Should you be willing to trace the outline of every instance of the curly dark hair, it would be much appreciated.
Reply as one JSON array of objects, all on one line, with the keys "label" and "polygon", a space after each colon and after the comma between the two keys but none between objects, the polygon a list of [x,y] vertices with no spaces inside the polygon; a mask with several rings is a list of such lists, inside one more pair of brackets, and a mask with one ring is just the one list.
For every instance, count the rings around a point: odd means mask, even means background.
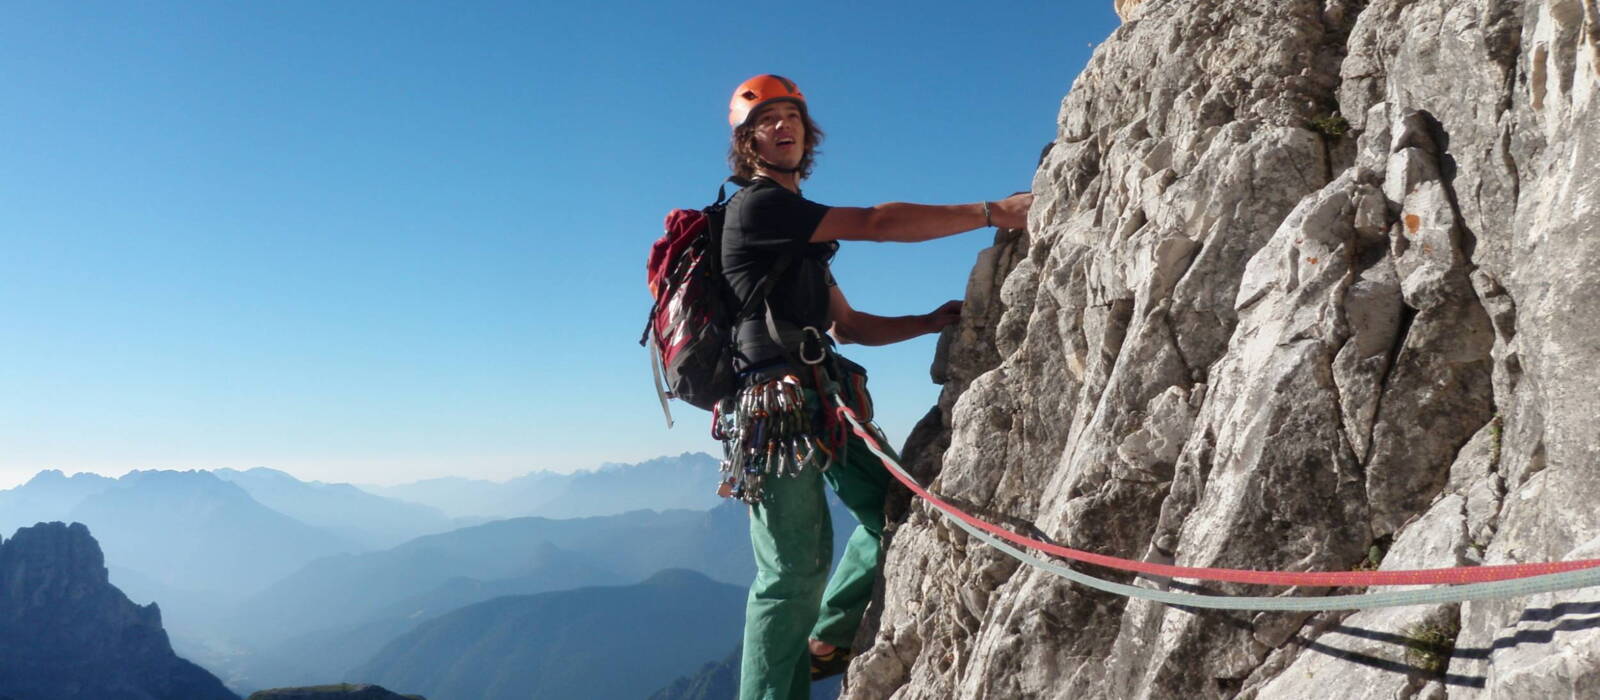
[{"label": "curly dark hair", "polygon": [[[770,104],[762,107],[751,114],[740,127],[736,128],[732,134],[728,158],[729,165],[734,175],[743,179],[753,178],[760,159],[756,150],[754,125],[762,111],[771,106]],[[825,136],[824,132],[809,115],[809,111],[802,105],[801,111],[803,118],[806,135],[803,155],[798,167],[797,177],[803,180],[809,176],[814,166],[816,157],[820,152],[819,148]]]}]

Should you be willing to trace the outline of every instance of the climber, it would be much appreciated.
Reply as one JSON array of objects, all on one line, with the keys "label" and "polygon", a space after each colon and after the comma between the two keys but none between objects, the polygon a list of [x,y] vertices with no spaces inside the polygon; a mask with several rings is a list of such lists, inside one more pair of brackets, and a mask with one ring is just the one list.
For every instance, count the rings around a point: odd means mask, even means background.
[{"label": "climber", "polygon": [[[1022,228],[1033,196],[1024,192],[995,201],[945,206],[893,203],[864,208],[825,206],[803,198],[798,183],[810,175],[823,132],[810,117],[805,97],[794,83],[777,75],[759,75],[738,86],[730,103],[731,143],[729,161],[735,177],[751,182],[735,195],[728,206],[721,248],[725,279],[739,301],[749,298],[768,274],[776,276],[763,309],[735,323],[735,361],[742,387],[737,397],[724,401],[715,413],[714,434],[725,442],[724,493],[751,503],[751,539],[758,570],[747,601],[740,698],[807,698],[809,681],[843,672],[879,567],[884,495],[889,477],[879,461],[835,419],[831,403],[837,394],[867,421],[871,412],[863,368],[835,353],[835,342],[883,345],[937,332],[960,319],[961,301],[946,302],[928,314],[892,317],[872,315],[852,308],[829,271],[840,240],[920,242],[990,226]],[[858,521],[836,572],[827,580],[832,541],[829,514],[821,486],[825,480]]]}]

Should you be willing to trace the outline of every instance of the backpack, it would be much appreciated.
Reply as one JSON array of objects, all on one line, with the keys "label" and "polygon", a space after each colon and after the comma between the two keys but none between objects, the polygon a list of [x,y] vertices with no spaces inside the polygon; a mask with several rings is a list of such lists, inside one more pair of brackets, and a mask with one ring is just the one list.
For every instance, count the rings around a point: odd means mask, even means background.
[{"label": "backpack", "polygon": [[[679,398],[701,409],[711,410],[719,401],[735,394],[739,383],[733,368],[734,345],[733,326],[737,319],[746,317],[763,304],[775,281],[789,264],[789,257],[782,258],[741,308],[735,309],[737,303],[722,274],[721,255],[722,227],[728,202],[723,185],[715,202],[702,209],[675,209],[666,216],[664,234],[652,244],[647,263],[647,282],[654,301],[640,342],[650,353],[654,382],[669,428],[674,425],[667,399]],[[742,187],[750,183],[730,177],[727,181]]]}]

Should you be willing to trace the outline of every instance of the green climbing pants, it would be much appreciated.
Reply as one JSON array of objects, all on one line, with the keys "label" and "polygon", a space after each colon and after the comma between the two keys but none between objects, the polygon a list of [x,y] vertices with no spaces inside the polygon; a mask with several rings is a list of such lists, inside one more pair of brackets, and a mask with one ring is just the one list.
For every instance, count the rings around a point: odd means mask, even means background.
[{"label": "green climbing pants", "polygon": [[[764,501],[751,507],[751,539],[758,572],[748,595],[742,658],[740,700],[791,700],[809,697],[810,659],[807,639],[816,639],[843,648],[851,647],[870,597],[880,564],[884,501],[889,474],[861,439],[852,434],[841,459],[824,473],[811,466],[795,476],[767,477]],[[849,539],[837,570],[827,579],[832,553],[832,526],[823,489],[825,480],[859,522]]]}]

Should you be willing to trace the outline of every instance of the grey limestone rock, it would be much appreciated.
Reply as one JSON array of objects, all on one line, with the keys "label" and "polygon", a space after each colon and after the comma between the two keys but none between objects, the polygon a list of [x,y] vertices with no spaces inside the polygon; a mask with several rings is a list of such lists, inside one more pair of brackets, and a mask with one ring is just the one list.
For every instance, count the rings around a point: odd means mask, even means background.
[{"label": "grey limestone rock", "polygon": [[[1100,46],[1060,107],[1056,140],[1036,172],[1028,233],[1009,234],[977,261],[969,288],[969,316],[941,342],[941,400],[905,447],[913,472],[969,512],[1035,537],[1117,556],[1198,566],[1333,571],[1369,565],[1376,549],[1386,570],[1595,557],[1600,537],[1600,357],[1600,135],[1600,13],[1594,0],[1148,0],[1115,4],[1125,23]],[[1023,566],[969,538],[924,504],[902,502],[892,526],[883,586],[846,687],[846,698],[1588,697],[1600,694],[1600,624],[1593,590],[1355,614],[1254,614],[1185,610],[1104,595]],[[1086,566],[1102,578],[1218,594],[1272,595],[1270,587],[1153,581]]]},{"label": "grey limestone rock", "polygon": [[137,606],[110,584],[101,549],[84,525],[52,522],[19,529],[12,538],[0,544],[0,695],[39,700],[99,700],[103,698],[127,698],[131,700],[238,700],[214,675],[174,655],[155,605]]}]

